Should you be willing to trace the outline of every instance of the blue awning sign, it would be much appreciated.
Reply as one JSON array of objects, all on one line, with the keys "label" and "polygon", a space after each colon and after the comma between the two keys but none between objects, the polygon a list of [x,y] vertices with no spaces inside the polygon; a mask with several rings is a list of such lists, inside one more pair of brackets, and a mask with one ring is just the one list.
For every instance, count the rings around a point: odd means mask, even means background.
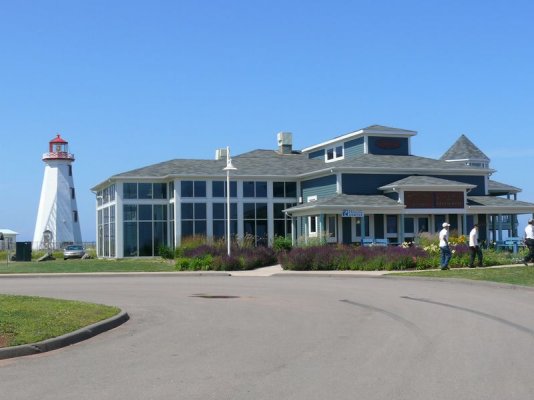
[{"label": "blue awning sign", "polygon": [[342,213],[342,217],[360,217],[360,218],[364,216],[364,212],[363,211],[349,210],[343,210]]}]

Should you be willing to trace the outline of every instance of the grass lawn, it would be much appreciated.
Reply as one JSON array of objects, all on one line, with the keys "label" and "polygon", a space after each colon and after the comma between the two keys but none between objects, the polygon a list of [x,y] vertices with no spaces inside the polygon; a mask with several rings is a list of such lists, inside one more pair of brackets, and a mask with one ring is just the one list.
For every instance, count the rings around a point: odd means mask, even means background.
[{"label": "grass lawn", "polygon": [[518,267],[486,268],[464,269],[454,269],[443,271],[438,270],[430,271],[424,271],[400,273],[396,273],[391,275],[404,276],[429,277],[446,278],[456,278],[488,281],[527,286],[534,286],[534,267],[516,266]]},{"label": "grass lawn", "polygon": [[0,274],[27,273],[73,273],[96,272],[160,272],[175,271],[175,265],[174,260],[167,261],[159,258],[153,259],[73,259],[68,260],[58,259],[51,261],[39,262],[35,261],[27,262],[7,262],[0,263]]},{"label": "grass lawn", "polygon": [[111,317],[119,313],[121,309],[103,305],[73,301],[37,297],[4,295],[0,294],[0,347],[5,347],[38,342],[65,334]]}]

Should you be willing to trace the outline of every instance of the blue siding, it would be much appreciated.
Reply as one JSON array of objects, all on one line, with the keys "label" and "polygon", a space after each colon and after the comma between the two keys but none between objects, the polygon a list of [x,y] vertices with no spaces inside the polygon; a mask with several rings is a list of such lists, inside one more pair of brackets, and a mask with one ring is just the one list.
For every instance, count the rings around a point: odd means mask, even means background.
[{"label": "blue siding", "polygon": [[468,196],[481,196],[485,195],[485,178],[482,176],[434,176],[437,178],[447,179],[470,184],[477,185],[477,187],[471,190],[468,194]]},{"label": "blue siding", "polygon": [[312,152],[308,154],[309,159],[322,158],[324,159],[325,155],[325,151],[326,150],[323,149],[319,150]]},{"label": "blue siding", "polygon": [[344,143],[344,158],[350,158],[359,155],[364,154],[364,138],[362,137],[363,138],[359,138],[348,141]]},{"label": "blue siding", "polygon": [[382,175],[376,174],[342,174],[342,193],[352,195],[371,195],[382,194],[384,193],[377,188],[404,178],[409,175],[404,175],[386,174]]},{"label": "blue siding", "polygon": [[368,139],[369,153],[379,155],[409,155],[408,138],[377,137],[371,136]]},{"label": "blue siding", "polygon": [[[342,174],[342,193],[354,195],[363,195],[384,194],[378,188],[404,178],[411,175],[389,174]],[[469,195],[474,196],[481,196],[485,194],[485,188],[484,186],[485,180],[483,176],[455,176],[433,175],[429,174],[428,176],[476,185],[478,186],[469,192]],[[432,191],[432,188],[427,189]]]},{"label": "blue siding", "polygon": [[306,202],[308,196],[312,196],[317,195],[318,199],[322,198],[331,197],[336,194],[336,175],[330,175],[324,177],[313,179],[307,181],[303,181],[301,185],[303,201]]}]

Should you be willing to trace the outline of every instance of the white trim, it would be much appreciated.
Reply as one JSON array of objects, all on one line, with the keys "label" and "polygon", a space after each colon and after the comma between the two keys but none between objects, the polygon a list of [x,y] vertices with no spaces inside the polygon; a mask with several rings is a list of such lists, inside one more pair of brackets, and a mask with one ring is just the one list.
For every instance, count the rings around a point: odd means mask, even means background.
[{"label": "white trim", "polygon": [[408,137],[415,136],[418,132],[414,131],[398,129],[393,130],[385,129],[384,130],[378,129],[372,129],[362,128],[364,129],[357,130],[321,143],[302,149],[302,153],[306,153],[312,150],[319,149],[326,146],[336,142],[343,141],[347,139],[364,135],[368,135],[377,136],[375,135],[394,137]]},{"label": "white trim", "polygon": [[302,153],[304,153],[327,146],[331,144],[335,143],[357,136],[361,135],[365,132],[363,131],[365,130],[361,129],[360,130],[352,132],[349,133],[330,140],[302,149]]}]

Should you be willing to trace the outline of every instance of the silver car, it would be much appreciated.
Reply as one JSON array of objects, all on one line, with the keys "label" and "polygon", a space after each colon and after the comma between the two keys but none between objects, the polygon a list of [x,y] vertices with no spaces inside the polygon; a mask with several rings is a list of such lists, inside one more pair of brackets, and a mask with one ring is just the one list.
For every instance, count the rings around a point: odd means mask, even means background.
[{"label": "silver car", "polygon": [[66,260],[70,258],[82,258],[85,254],[85,250],[83,246],[79,245],[69,245],[64,249],[63,254],[64,260]]}]

